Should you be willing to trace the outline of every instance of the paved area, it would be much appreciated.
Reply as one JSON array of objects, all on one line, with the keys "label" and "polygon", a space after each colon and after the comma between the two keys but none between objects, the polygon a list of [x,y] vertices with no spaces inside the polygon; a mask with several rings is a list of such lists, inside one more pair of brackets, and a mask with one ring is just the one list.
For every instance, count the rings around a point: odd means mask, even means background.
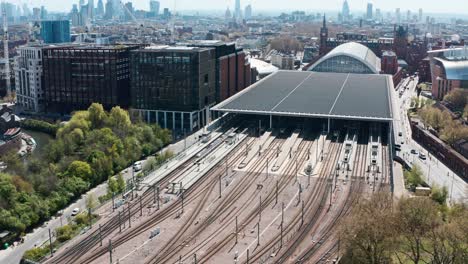
[{"label": "paved area", "polygon": [[[42,226],[33,230],[33,231],[25,236],[24,243],[9,248],[9,249],[0,251],[0,264],[15,264],[19,263],[25,251],[48,241],[48,229],[54,230],[59,227],[68,223],[70,218],[71,213],[74,208],[78,208],[82,211],[86,209],[86,197],[91,194],[97,199],[97,198],[107,193],[107,183],[103,183],[82,196],[81,198],[63,210],[64,212],[62,217],[54,217]],[[203,133],[202,129],[187,138],[171,145],[167,146],[163,151],[170,150],[176,154],[180,153],[190,146],[197,143],[199,136]],[[127,180],[132,178],[132,166],[122,171],[123,176]],[[145,159],[142,166],[144,166]]]},{"label": "paved area", "polygon": [[[418,81],[417,77],[415,80],[409,82],[409,89],[404,92],[400,99],[396,93],[394,105],[398,108],[394,112],[395,116],[394,127],[395,131],[396,143],[401,145],[401,152],[396,153],[410,164],[415,164],[420,167],[428,184],[432,186],[436,185],[440,187],[446,187],[449,192],[449,202],[456,202],[461,201],[468,202],[468,184],[440,161],[431,155],[421,146],[412,139],[412,133],[407,115],[407,110],[409,109],[412,97],[416,96],[416,88]],[[426,154],[428,160],[422,160],[416,155],[410,153],[413,149],[420,153],[420,152]],[[400,132],[403,133],[401,137],[397,134]]]}]

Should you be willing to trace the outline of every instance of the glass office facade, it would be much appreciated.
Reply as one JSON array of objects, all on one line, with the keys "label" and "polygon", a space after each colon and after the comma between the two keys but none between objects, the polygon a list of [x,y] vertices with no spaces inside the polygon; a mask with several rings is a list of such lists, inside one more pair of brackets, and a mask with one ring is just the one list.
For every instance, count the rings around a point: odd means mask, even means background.
[{"label": "glass office facade", "polygon": [[214,103],[215,101],[215,84],[216,80],[215,71],[215,55],[213,49],[200,49],[195,48],[184,50],[175,50],[165,49],[157,50],[145,49],[131,52],[131,73],[132,107],[139,109],[174,111],[192,111],[199,110]]},{"label": "glass office facade", "polygon": [[117,105],[125,108],[130,106],[130,50],[138,48],[137,46],[103,46],[97,47],[93,46],[85,47],[76,46],[74,47],[61,47],[45,49],[43,53],[43,68],[45,101],[46,111],[66,114],[76,110],[86,109],[94,102],[101,103],[107,109]]},{"label": "glass office facade", "polygon": [[335,56],[325,60],[312,69],[310,71],[323,72],[351,73],[368,74],[375,73],[366,65],[362,62],[350,56],[341,55],[339,56]]}]

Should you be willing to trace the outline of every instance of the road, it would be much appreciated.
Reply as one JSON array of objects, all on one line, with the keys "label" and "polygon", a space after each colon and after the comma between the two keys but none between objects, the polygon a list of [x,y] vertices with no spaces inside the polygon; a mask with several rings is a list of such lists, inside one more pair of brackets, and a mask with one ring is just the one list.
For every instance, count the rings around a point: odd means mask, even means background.
[{"label": "road", "polygon": [[[86,197],[91,194],[93,195],[95,199],[107,193],[107,181],[91,190],[74,203],[63,210],[63,217],[54,217],[42,226],[33,230],[32,232],[27,234],[24,239],[24,243],[9,248],[9,249],[0,251],[0,264],[15,264],[19,263],[25,251],[34,247],[41,245],[49,239],[48,229],[52,231],[59,227],[68,223],[71,213],[74,208],[80,208],[80,211],[86,210]],[[198,136],[202,133],[202,129],[196,133],[188,137],[185,142],[182,140],[174,144],[167,146],[164,151],[169,150],[176,154],[181,153],[184,149],[198,141]],[[132,166],[122,171],[123,176],[127,180],[132,179]],[[146,160],[143,160],[143,167]]]},{"label": "road", "polygon": [[[412,97],[416,96],[416,87],[418,83],[418,79],[416,78],[412,81],[407,78],[401,82],[404,84],[397,88],[394,105],[397,107],[395,112],[394,128],[396,140],[396,144],[401,144],[401,151],[396,154],[405,159],[410,164],[416,164],[421,168],[427,183],[431,186],[436,185],[440,187],[444,186],[448,189],[450,202],[455,202],[460,201],[467,202],[468,187],[467,183],[433,156],[429,154],[430,153],[412,139],[410,124],[408,118],[406,118],[408,110],[410,106]],[[419,153],[423,153],[427,156],[426,160],[421,160],[417,154],[411,154],[411,150],[415,150]],[[399,99],[398,93],[404,89],[404,85],[408,82],[408,88]],[[398,136],[401,131],[402,136]]]}]

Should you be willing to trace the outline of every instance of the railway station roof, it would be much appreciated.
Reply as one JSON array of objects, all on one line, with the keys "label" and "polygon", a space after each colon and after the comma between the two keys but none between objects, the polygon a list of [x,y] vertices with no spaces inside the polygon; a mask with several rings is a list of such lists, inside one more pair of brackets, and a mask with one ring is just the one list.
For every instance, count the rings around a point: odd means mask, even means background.
[{"label": "railway station roof", "polygon": [[212,108],[212,110],[224,112],[267,115],[310,117],[372,121],[392,121],[391,91],[393,83],[389,75],[335,73],[289,71],[278,71],[256,83]]}]

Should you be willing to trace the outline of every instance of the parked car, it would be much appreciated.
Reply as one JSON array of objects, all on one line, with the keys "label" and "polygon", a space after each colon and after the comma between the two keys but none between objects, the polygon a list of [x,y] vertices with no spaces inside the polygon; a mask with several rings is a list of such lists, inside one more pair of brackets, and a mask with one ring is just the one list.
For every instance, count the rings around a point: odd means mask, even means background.
[{"label": "parked car", "polygon": [[426,155],[425,155],[421,153],[420,152],[419,157],[421,160],[426,160]]},{"label": "parked car", "polygon": [[419,153],[414,149],[412,149],[411,152],[411,154],[413,154],[417,155]]},{"label": "parked car", "polygon": [[134,163],[133,166],[133,170],[136,171],[140,171],[142,168],[142,162],[140,161],[138,161]]},{"label": "parked car", "polygon": [[80,209],[78,208],[74,208],[71,214],[71,216],[76,216],[80,211]]}]

